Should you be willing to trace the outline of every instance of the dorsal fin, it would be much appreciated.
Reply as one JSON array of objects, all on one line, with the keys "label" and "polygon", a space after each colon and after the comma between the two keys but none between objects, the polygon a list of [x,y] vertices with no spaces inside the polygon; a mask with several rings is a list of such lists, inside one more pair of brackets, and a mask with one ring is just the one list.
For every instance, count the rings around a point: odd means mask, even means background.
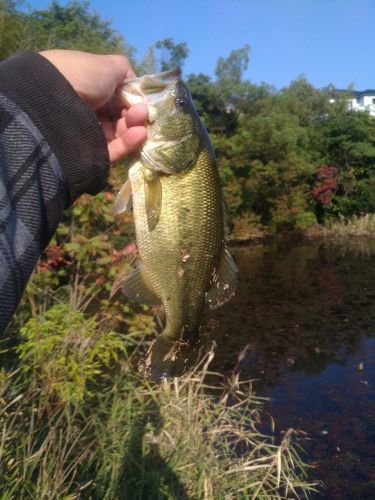
[{"label": "dorsal fin", "polygon": [[234,295],[238,281],[238,268],[230,252],[227,248],[224,248],[219,264],[213,275],[211,287],[206,294],[206,301],[210,309],[215,309],[221,306],[229,300]]}]

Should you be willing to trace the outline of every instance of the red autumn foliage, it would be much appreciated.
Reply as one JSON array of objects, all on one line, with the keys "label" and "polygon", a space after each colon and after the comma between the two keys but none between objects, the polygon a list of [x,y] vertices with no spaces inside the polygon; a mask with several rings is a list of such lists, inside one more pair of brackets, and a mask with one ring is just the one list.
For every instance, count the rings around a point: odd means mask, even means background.
[{"label": "red autumn foliage", "polygon": [[107,192],[107,191],[103,193],[104,199],[108,201],[112,201],[114,197],[113,193],[109,192]]},{"label": "red autumn foliage", "polygon": [[60,264],[64,264],[68,265],[72,263],[64,257],[62,248],[58,245],[52,245],[48,247],[40,260],[37,267],[38,271],[46,271],[52,268],[56,267]]},{"label": "red autumn foliage", "polygon": [[324,205],[331,204],[333,196],[337,190],[338,186],[338,172],[336,167],[333,165],[322,164],[317,169],[317,174],[318,184],[312,188],[312,197],[317,201]]},{"label": "red autumn foliage", "polygon": [[124,256],[133,256],[137,253],[137,248],[135,242],[130,242],[132,243],[127,244],[124,248],[118,251],[114,249],[112,252],[113,260],[115,262],[120,262]]}]

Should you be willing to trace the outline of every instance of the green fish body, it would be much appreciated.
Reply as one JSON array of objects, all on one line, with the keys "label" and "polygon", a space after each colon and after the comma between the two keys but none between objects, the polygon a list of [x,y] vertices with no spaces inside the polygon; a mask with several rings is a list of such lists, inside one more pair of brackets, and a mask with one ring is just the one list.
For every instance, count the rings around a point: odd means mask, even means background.
[{"label": "green fish body", "polygon": [[[130,167],[128,184],[121,189],[113,212],[118,213],[130,206],[130,195],[132,200],[137,242],[140,258],[140,264],[125,281],[123,290],[130,299],[149,304],[162,304],[165,312],[165,329],[151,351],[151,363],[165,374],[169,372],[171,363],[176,357],[177,345],[194,342],[197,338],[205,304],[212,308],[219,307],[233,295],[237,284],[237,268],[225,243],[224,211],[221,186],[214,152],[207,133],[202,125],[193,105],[189,91],[181,81],[178,72],[143,77],[149,81],[156,80],[159,95],[162,82],[166,80],[162,98],[152,101],[150,130],[139,160]],[[132,104],[127,86],[136,91],[138,96],[142,89],[142,77],[125,84],[126,102]],[[150,98],[147,94],[142,102],[149,103]]]}]

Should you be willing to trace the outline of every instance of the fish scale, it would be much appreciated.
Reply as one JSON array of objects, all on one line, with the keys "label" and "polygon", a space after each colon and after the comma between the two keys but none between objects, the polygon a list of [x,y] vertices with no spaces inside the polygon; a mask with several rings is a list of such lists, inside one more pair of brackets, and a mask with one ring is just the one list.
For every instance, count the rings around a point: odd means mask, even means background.
[{"label": "fish scale", "polygon": [[[129,177],[133,192],[138,193],[133,198],[133,209],[139,253],[149,280],[156,294],[161,300],[165,309],[167,327],[163,335],[178,339],[183,331],[191,333],[197,330],[213,270],[217,265],[223,245],[224,235],[221,189],[218,174],[212,154],[205,150],[200,153],[196,166],[186,173],[161,177],[163,200],[158,225],[151,231],[148,226],[145,205],[142,166],[138,163],[129,170]],[[180,216],[184,211],[186,216]]]}]

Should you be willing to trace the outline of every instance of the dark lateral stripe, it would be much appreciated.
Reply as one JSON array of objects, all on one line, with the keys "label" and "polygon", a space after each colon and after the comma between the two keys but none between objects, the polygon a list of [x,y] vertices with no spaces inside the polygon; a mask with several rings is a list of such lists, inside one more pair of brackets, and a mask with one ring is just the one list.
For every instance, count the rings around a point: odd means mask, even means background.
[{"label": "dark lateral stripe", "polygon": [[[35,169],[32,175],[27,179],[19,190],[14,194],[13,199],[13,204],[17,204],[20,200],[27,192],[37,179],[39,174],[40,167],[44,164],[48,162],[48,158],[51,154],[49,151],[48,155],[44,155],[39,158],[35,161],[36,158],[34,158],[35,165]],[[31,165],[28,165],[25,171]]]},{"label": "dark lateral stripe", "polygon": [[13,118],[12,114],[8,112],[8,111],[1,107],[0,110],[0,134],[5,130],[12,121]]}]

